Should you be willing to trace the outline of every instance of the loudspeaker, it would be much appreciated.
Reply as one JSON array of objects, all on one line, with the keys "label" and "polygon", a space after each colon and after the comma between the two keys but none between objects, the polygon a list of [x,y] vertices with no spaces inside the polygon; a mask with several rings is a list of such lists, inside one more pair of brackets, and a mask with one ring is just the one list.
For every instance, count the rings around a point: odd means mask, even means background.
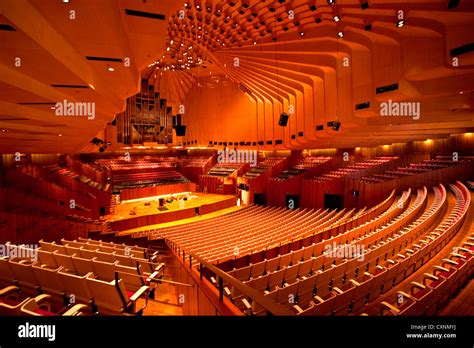
[{"label": "loudspeaker", "polygon": [[281,113],[279,121],[279,126],[285,127],[285,125],[286,127],[288,122],[289,116],[289,115],[285,113]]},{"label": "loudspeaker", "polygon": [[264,194],[262,193],[255,193],[254,196],[254,203],[255,205],[259,205],[263,206],[266,205],[266,199]]},{"label": "loudspeaker", "polygon": [[177,125],[175,129],[176,131],[176,135],[179,136],[185,136],[186,132],[186,126],[184,125]]},{"label": "loudspeaker", "polygon": [[448,9],[451,9],[457,7],[459,4],[460,0],[449,0],[448,3]]},{"label": "loudspeaker", "polygon": [[159,198],[159,207],[163,207],[164,206],[164,202],[165,202],[164,198]]}]

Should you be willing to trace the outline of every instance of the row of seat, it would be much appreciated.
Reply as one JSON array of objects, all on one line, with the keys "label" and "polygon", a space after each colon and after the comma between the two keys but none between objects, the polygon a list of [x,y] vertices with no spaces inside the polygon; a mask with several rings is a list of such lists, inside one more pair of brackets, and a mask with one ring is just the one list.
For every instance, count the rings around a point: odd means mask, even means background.
[{"label": "row of seat", "polygon": [[46,294],[42,294],[35,297],[28,297],[24,298],[20,297],[20,289],[15,286],[9,286],[0,290],[0,315],[7,316],[16,316],[20,315],[27,316],[54,316],[58,315],[67,316],[78,316],[83,315],[87,308],[87,306],[83,304],[77,304],[68,309],[58,312],[52,310],[50,301],[52,296]]},{"label": "row of seat", "polygon": [[[426,239],[420,238],[402,253],[398,253],[395,259],[387,259],[384,266],[378,265],[373,271],[365,272],[362,281],[354,279],[342,287],[334,288],[334,292],[327,298],[313,296],[309,303],[302,306],[299,303],[293,307],[300,315],[346,314],[360,312],[366,304],[378,298],[380,294],[384,293],[400,282],[420,267],[443,247],[448,240],[452,237],[466,212],[467,208],[459,208],[463,203],[463,198],[456,194],[458,203],[452,213],[457,217],[453,220],[447,219],[432,233],[429,228]],[[397,245],[404,245],[403,240],[411,237],[418,230],[414,228],[409,231],[400,231],[395,238],[381,248],[397,248]],[[453,227],[450,231],[447,226]],[[434,214],[440,210],[435,210]]]},{"label": "row of seat", "polygon": [[[433,266],[430,271],[422,274],[417,281],[413,281],[396,293],[396,299],[390,299],[386,301],[381,301],[378,307],[377,314],[386,315],[411,315],[415,314],[430,315],[434,314],[447,303],[449,298],[473,275],[474,233],[469,233],[461,243],[452,250],[448,251],[446,257],[441,260],[441,264]],[[425,240],[425,244],[413,251],[412,256],[424,252],[428,258],[437,254],[441,249],[456,233],[463,221],[470,203],[470,194],[466,187],[458,185],[452,187],[457,199],[457,204],[447,219],[432,234],[432,238]]]},{"label": "row of seat", "polygon": [[[298,261],[298,254],[303,256],[305,251],[307,256],[312,258],[299,261],[304,263],[299,266],[302,267],[306,264],[311,265],[311,268],[304,267],[306,273],[302,273],[302,269],[298,269],[298,276],[292,279],[293,281],[302,280],[311,275],[326,270],[329,266],[336,267],[337,257],[327,252],[328,246],[332,249],[336,246],[342,246],[349,251],[353,250],[358,255],[354,255],[352,264],[367,271],[373,266],[364,253],[372,247],[377,239],[383,239],[384,233],[388,235],[387,229],[391,226],[394,226],[397,221],[399,226],[404,224],[403,215],[409,216],[409,214],[416,211],[415,204],[398,217],[391,222],[372,232],[368,231],[356,239],[347,241],[340,243],[341,236],[322,242],[315,248],[313,247],[313,253],[316,249],[316,254],[312,254],[303,249],[288,255],[293,255],[292,260]],[[252,280],[257,284],[265,283],[265,279],[269,278],[278,279],[277,272],[286,277],[289,270],[297,268],[298,264],[295,265],[281,264],[284,268]],[[344,279],[347,279],[347,273],[350,272],[347,268],[338,265],[338,270],[342,273],[334,272],[333,277],[337,274],[343,274]],[[426,189],[423,194],[418,194],[418,205],[420,207],[426,196]],[[285,277],[279,284],[291,284]],[[283,259],[289,260],[288,256],[284,257],[280,257],[281,262]],[[273,290],[269,285],[266,290],[271,291]],[[343,255],[344,258],[350,258],[350,255]],[[271,263],[274,260],[268,260],[267,264]],[[355,248],[351,249],[351,245]],[[312,248],[304,248],[309,250]]]},{"label": "row of seat", "polygon": [[[338,307],[331,307],[335,303],[337,295],[345,295],[337,300],[342,305],[340,312],[347,314],[349,309],[355,312],[367,299],[367,295],[354,306],[354,301],[344,301],[353,295],[357,297],[357,293],[369,294],[365,291],[370,288],[373,296],[379,291],[386,291],[402,279],[410,274],[409,267],[404,258],[408,260],[408,257],[399,253],[397,257],[401,262],[388,259],[387,263],[390,263],[395,266],[399,264],[400,267],[392,267],[391,272],[385,273],[386,269],[380,265],[383,258],[391,257],[403,246],[409,244],[405,241],[416,232],[421,233],[420,223],[410,225],[410,229],[400,231],[398,235],[394,235],[379,245],[374,245],[366,256],[363,262],[363,267],[357,267],[358,260],[354,259],[349,261],[343,260],[340,264],[328,269],[323,266],[315,275],[304,276],[298,281],[292,284],[281,284],[276,280],[277,289],[273,291],[266,290],[267,295],[282,299],[288,306],[289,302],[287,296],[281,294],[291,294],[298,304],[294,307],[297,312],[318,314],[323,314],[326,307],[333,309]],[[436,198],[434,203],[426,214],[419,218],[425,222],[429,216],[434,217],[444,205],[445,197],[442,189],[435,191]],[[245,297],[243,303],[254,313],[258,313],[258,304],[249,304]],[[379,275],[377,283],[372,283],[372,288],[368,287],[372,282],[367,283],[375,274]],[[387,282],[385,289],[381,288],[383,278]],[[418,268],[424,261],[420,261],[411,270]],[[325,296],[331,297],[331,303],[327,303]],[[299,268],[310,266],[299,264]],[[296,264],[291,271],[295,272]],[[360,279],[356,279],[358,275],[362,275]],[[289,267],[285,272],[290,272]],[[324,302],[325,306],[319,306]],[[305,261],[308,265],[311,262]],[[382,277],[383,272],[386,278]],[[275,274],[272,278],[277,278]],[[313,302],[308,302],[311,298]]]},{"label": "row of seat", "polygon": [[[82,247],[76,248],[69,245],[58,245],[41,241],[39,249],[31,250],[30,255],[37,254],[37,259],[19,258],[9,259],[5,257],[0,260],[0,281],[4,286],[13,285],[18,287],[22,294],[36,296],[43,293],[48,294],[54,301],[56,305],[61,304],[58,311],[63,311],[77,302],[87,305],[88,313],[101,314],[141,314],[147,303],[149,294],[153,294],[157,282],[163,275],[164,264],[151,262],[143,259],[116,253],[120,248],[112,252],[96,250],[92,251]],[[136,302],[141,297],[145,297],[145,303],[143,307],[137,310],[135,306]],[[135,247],[123,246],[123,250],[128,250]],[[72,254],[61,254],[60,251]],[[10,243],[8,247],[16,247]]]},{"label": "row of seat", "polygon": [[63,308],[79,303],[87,305],[91,313],[98,314],[120,314],[124,313],[135,314],[141,314],[143,308],[137,311],[135,306],[137,300],[141,297],[147,298],[150,289],[146,284],[135,291],[126,288],[124,280],[119,277],[117,271],[113,280],[105,280],[97,279],[93,272],[82,275],[77,275],[70,273],[63,266],[56,269],[44,268],[39,262],[27,263],[23,260],[17,261],[0,258],[0,282],[5,286],[16,286],[20,289],[22,294],[36,296],[43,293],[50,295],[56,304],[63,304]]},{"label": "row of seat", "polygon": [[[325,246],[329,244],[344,245],[361,239],[367,234],[372,232],[385,225],[391,220],[403,212],[403,209],[407,204],[411,191],[405,191],[398,201],[388,209],[371,220],[358,225],[351,229],[341,233],[325,239],[318,243],[313,243],[307,247],[303,247],[297,250],[291,250],[287,253],[278,255],[273,258],[263,260],[272,263],[274,259],[287,259],[296,260],[289,263],[291,264],[297,261],[295,258],[300,257],[300,262],[310,257],[314,257],[322,255]],[[233,268],[235,269],[228,274],[242,274],[242,271],[238,268]],[[248,278],[258,276],[258,273],[250,273]],[[252,268],[252,263],[243,268]],[[243,280],[245,279],[239,278],[237,278]]]},{"label": "row of seat", "polygon": [[162,238],[166,238],[174,244],[211,262],[224,259],[247,254],[253,251],[257,251],[273,245],[306,235],[311,235],[324,228],[339,222],[352,216],[344,211],[328,211],[300,209],[290,210],[277,207],[268,208],[260,207],[249,207],[245,214],[233,215],[201,223],[160,230],[155,233]]}]

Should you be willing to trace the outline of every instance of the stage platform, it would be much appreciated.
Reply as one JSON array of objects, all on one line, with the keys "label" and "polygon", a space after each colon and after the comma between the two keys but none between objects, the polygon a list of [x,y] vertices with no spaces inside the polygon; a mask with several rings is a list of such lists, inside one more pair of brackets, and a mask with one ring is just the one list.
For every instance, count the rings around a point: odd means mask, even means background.
[{"label": "stage platform", "polygon": [[[188,198],[186,201],[182,200],[174,200],[170,203],[165,203],[163,207],[158,206],[160,198],[168,199],[171,195],[149,197],[125,201],[115,206],[115,213],[104,216],[104,220],[108,223],[112,232],[116,233],[151,225],[174,222],[199,216],[215,212],[227,208],[236,207],[237,203],[237,198],[232,195],[224,195],[197,193],[187,193]],[[172,196],[181,197],[186,193],[172,194]]]}]

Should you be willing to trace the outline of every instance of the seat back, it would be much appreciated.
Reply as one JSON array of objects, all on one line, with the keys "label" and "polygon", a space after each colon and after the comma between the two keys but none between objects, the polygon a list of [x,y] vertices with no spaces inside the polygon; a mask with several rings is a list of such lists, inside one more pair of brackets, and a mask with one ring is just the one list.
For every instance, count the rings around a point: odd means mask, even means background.
[{"label": "seat back", "polygon": [[62,284],[66,293],[69,297],[74,296],[75,301],[80,303],[89,304],[92,297],[91,293],[88,287],[88,283],[86,281],[88,277],[92,276],[92,273],[83,276],[79,276],[72,274],[67,273],[63,273],[60,269],[58,273],[61,279]]},{"label": "seat back", "polygon": [[80,250],[80,254],[82,258],[91,260],[96,257],[96,252],[94,251],[89,250],[85,248],[82,247],[78,250]]},{"label": "seat back", "polygon": [[38,258],[39,262],[43,265],[46,265],[52,268],[56,268],[59,267],[54,256],[51,252],[45,250],[39,249],[38,252]]},{"label": "seat back", "polygon": [[0,281],[4,284],[12,285],[14,281],[15,277],[15,276],[10,266],[8,257],[0,257]]},{"label": "seat back", "polygon": [[121,314],[126,311],[128,300],[123,280],[119,279],[117,284],[115,279],[109,282],[91,278],[87,278],[87,283],[92,295],[93,300],[100,314],[114,314],[116,315]]},{"label": "seat back", "polygon": [[61,277],[59,276],[58,272],[61,268],[54,269],[56,270],[46,268],[39,265],[32,265],[32,269],[35,275],[38,280],[40,288],[41,288],[42,292],[55,296],[60,296],[64,291],[64,287],[61,281]]},{"label": "seat back", "polygon": [[66,272],[68,271],[72,273],[77,273],[74,263],[72,260],[72,256],[63,254],[58,252],[54,252],[53,254],[56,260],[57,264],[63,267],[63,271]]},{"label": "seat back", "polygon": [[100,261],[112,263],[116,261],[116,258],[114,254],[106,253],[101,251],[97,251],[96,254],[96,259]]},{"label": "seat back", "polygon": [[93,272],[93,261],[75,256],[73,256],[72,259],[73,262],[76,270],[79,275],[84,275],[90,273],[88,272]]},{"label": "seat back", "polygon": [[114,279],[115,275],[115,267],[117,263],[117,262],[113,263],[109,263],[101,261],[95,259],[93,260],[92,261],[94,274],[100,279],[104,281],[110,281]]},{"label": "seat back", "polygon": [[137,269],[136,267],[132,267],[124,266],[119,264],[115,264],[115,271],[119,272],[119,278],[123,280],[126,288],[128,290],[135,292],[142,286],[146,284],[143,278],[140,278],[141,274],[141,266]]},{"label": "seat back", "polygon": [[9,262],[13,273],[14,273],[15,277],[19,286],[24,292],[37,293],[39,286],[39,282],[36,278],[31,265],[29,264],[25,264],[10,260]]}]

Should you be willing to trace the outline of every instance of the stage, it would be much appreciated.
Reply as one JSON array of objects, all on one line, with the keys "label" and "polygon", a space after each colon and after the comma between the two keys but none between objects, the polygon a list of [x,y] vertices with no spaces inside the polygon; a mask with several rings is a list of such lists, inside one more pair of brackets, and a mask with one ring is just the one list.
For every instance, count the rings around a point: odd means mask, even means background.
[{"label": "stage", "polygon": [[[104,216],[104,220],[110,225],[112,232],[120,232],[126,230],[134,229],[150,225],[166,223],[195,217],[195,216],[207,214],[220,210],[237,206],[237,198],[232,195],[224,195],[184,192],[181,193],[143,198],[125,201],[115,206],[115,213]],[[164,206],[160,207],[160,198],[165,200]],[[173,200],[167,204],[166,200]]]}]

